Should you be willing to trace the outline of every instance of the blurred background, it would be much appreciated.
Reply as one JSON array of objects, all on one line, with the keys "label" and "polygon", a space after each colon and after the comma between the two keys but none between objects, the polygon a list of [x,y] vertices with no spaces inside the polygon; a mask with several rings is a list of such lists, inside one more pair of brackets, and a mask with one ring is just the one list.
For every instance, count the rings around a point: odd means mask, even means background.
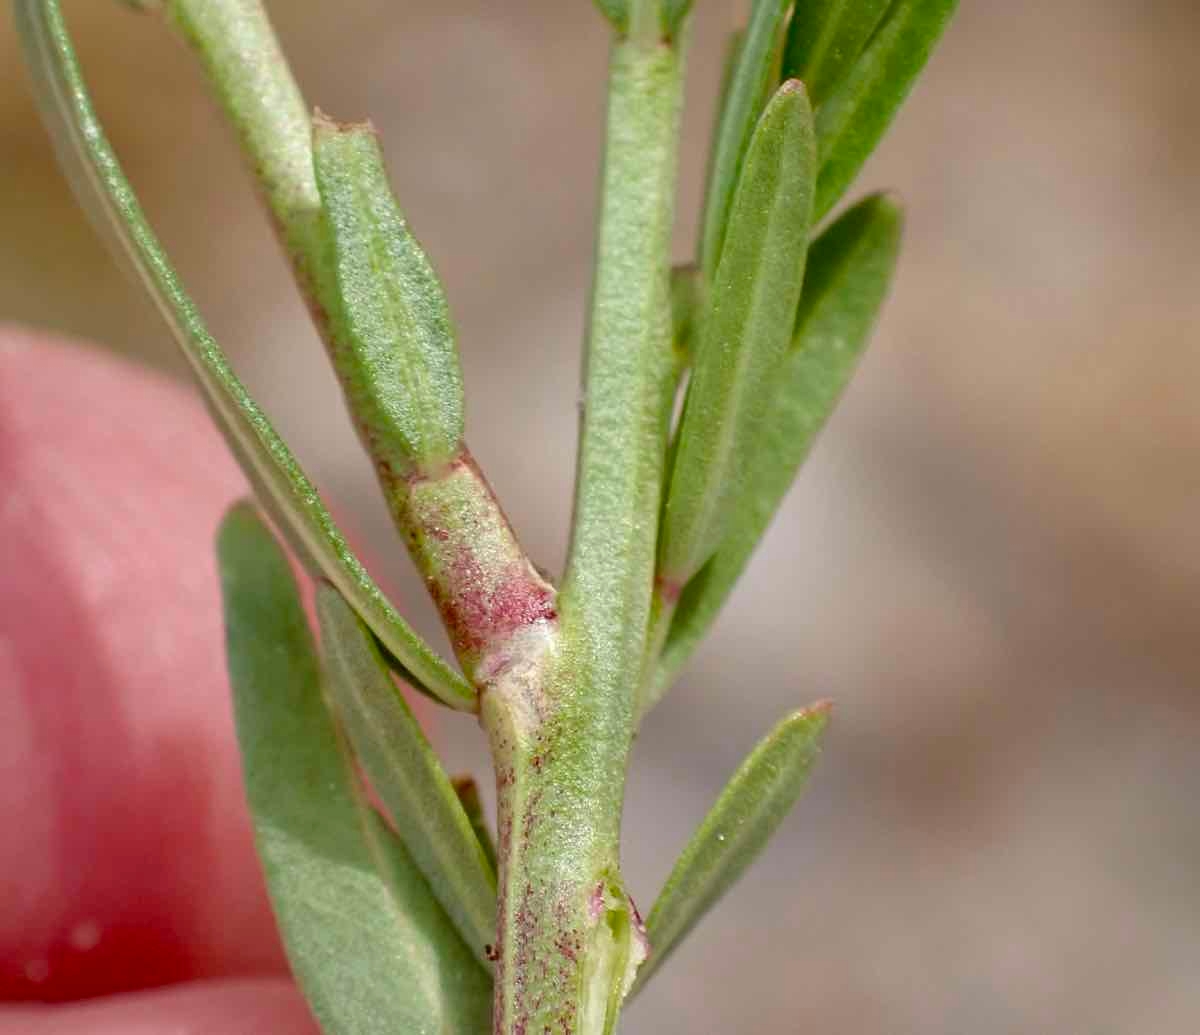
[{"label": "blurred background", "polygon": [[[892,187],[908,206],[908,233],[900,274],[869,356],[717,630],[638,740],[627,812],[626,859],[634,893],[647,908],[685,840],[741,757],[784,711],[823,696],[836,700],[836,723],[809,793],[762,861],[676,956],[627,1017],[630,1032],[1192,1033],[1200,1029],[1200,486],[1200,203],[1200,6],[1192,0],[967,0],[922,82],[856,190]],[[564,556],[574,453],[579,355],[593,239],[607,35],[587,0],[345,0],[336,7],[296,0],[272,8],[308,99],[342,119],[370,115],[380,126],[398,193],[448,287],[464,354],[472,444],[530,550],[550,569]],[[396,548],[317,344],[225,133],[183,49],[156,21],[104,4],[73,3],[69,12],[102,115],[150,214],[235,363],[426,633],[437,635],[421,589]],[[148,303],[118,271],[69,197],[30,102],[8,20],[0,24],[0,318],[81,336],[182,378],[184,372]],[[690,254],[723,36],[741,12],[730,0],[697,0],[677,253]],[[487,771],[482,737],[468,721],[443,726],[451,768]]]}]

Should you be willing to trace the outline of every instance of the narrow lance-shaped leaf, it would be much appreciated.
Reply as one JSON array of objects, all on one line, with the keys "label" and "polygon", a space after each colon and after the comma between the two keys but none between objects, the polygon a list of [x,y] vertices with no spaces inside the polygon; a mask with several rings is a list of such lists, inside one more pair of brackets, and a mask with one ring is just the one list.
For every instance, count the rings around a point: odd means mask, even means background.
[{"label": "narrow lance-shaped leaf", "polygon": [[845,212],[818,237],[811,247],[792,349],[778,373],[757,445],[744,456],[745,478],[737,507],[715,556],[685,587],[674,616],[645,709],[660,698],[710,626],[746,566],[848,382],[865,347],[891,282],[899,252],[902,214],[885,196],[872,196]]},{"label": "narrow lance-shaped leaf", "polygon": [[[712,193],[718,189],[717,178],[721,155],[720,142],[731,97],[734,93],[745,34],[744,30],[739,29],[729,33],[726,38],[722,64],[722,71],[718,99],[712,130],[712,141],[708,149],[705,179],[704,201],[702,214],[706,219],[709,208],[717,203]],[[699,251],[701,257],[704,251],[704,241],[707,224],[702,222],[700,234]],[[704,273],[698,256],[697,267],[703,279]],[[736,187],[736,175],[731,188]]]},{"label": "narrow lance-shaped leaf", "polygon": [[489,864],[494,872],[497,866],[497,854],[495,840],[486,818],[477,783],[473,777],[467,775],[452,777],[451,783]]},{"label": "narrow lance-shaped leaf", "polygon": [[847,74],[818,110],[817,123],[821,162],[814,216],[819,221],[839,200],[883,136],[928,59],[957,5],[957,0],[894,0],[881,25]]},{"label": "narrow lance-shaped leaf", "polygon": [[717,128],[712,145],[709,180],[701,229],[700,264],[706,278],[711,279],[718,265],[731,217],[731,210],[743,163],[763,107],[771,92],[791,0],[754,0],[748,26],[736,45],[736,60],[729,75]]},{"label": "narrow lance-shaped leaf", "polygon": [[226,617],[228,657],[246,786],[260,859],[292,969],[326,1035],[352,1035],[380,1031],[435,1035],[480,1035],[489,1029],[491,990],[487,974],[472,957],[404,849],[371,808],[355,779],[352,763],[323,700],[319,665],[288,561],[248,504],[235,506],[221,527],[218,544]]},{"label": "narrow lance-shaped leaf", "polygon": [[799,0],[789,26],[783,61],[783,78],[798,78],[806,84],[814,108],[818,109],[831,90],[849,70],[885,14],[891,0]]},{"label": "narrow lance-shaped leaf", "polygon": [[16,0],[17,25],[47,122],[51,125],[60,157],[84,203],[118,244],[150,294],[192,368],[218,424],[266,506],[295,545],[302,560],[334,582],[401,664],[414,683],[453,708],[475,710],[474,690],[419,637],[389,603],[349,547],[311,484],[278,434],[234,374],[223,352],[212,338],[146,220],[96,117],[57,0]]},{"label": "narrow lance-shaped leaf", "polygon": [[708,294],[701,336],[679,431],[663,521],[658,573],[664,581],[681,586],[710,556],[725,533],[725,525],[737,501],[747,447],[757,439],[765,398],[791,341],[805,263],[815,167],[812,115],[802,85],[791,81],[782,86],[765,111],[751,143],[731,214],[731,228],[718,270]]},{"label": "narrow lance-shaped leaf", "polygon": [[337,296],[334,312],[329,313],[338,347],[332,354],[350,409],[376,462],[395,472],[438,468],[459,453],[463,432],[463,388],[456,346],[443,290],[429,261],[411,232],[390,188],[376,135],[370,124],[340,125],[318,114],[314,124],[313,159]]},{"label": "narrow lance-shaped leaf", "polygon": [[639,972],[635,991],[645,984],[706,913],[756,859],[799,798],[818,753],[820,737],[828,722],[829,704],[819,704],[786,717],[746,758],[681,854],[651,912],[646,924],[651,953]]},{"label": "narrow lance-shaped leaf", "polygon": [[317,605],[332,704],[359,761],[413,859],[462,937],[484,966],[489,966],[486,947],[495,942],[496,875],[445,772],[389,673],[371,635],[334,587],[326,583],[318,587]]}]

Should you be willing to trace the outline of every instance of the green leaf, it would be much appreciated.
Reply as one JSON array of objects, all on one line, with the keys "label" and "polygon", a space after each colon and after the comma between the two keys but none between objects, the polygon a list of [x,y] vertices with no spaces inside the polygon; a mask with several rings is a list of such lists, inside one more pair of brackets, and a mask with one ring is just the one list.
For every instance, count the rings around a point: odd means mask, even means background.
[{"label": "green leaf", "polygon": [[715,557],[685,586],[669,631],[649,703],[660,698],[710,626],[746,566],[848,382],[867,343],[890,284],[898,258],[903,218],[895,205],[884,196],[873,196],[846,211],[818,237],[811,247],[791,353],[779,370],[758,443],[742,459],[746,471],[742,495]]},{"label": "green leaf", "polygon": [[313,160],[338,297],[335,311],[330,313],[335,340],[343,344],[334,351],[334,360],[352,413],[377,464],[395,472],[438,469],[460,452],[463,433],[463,388],[456,346],[443,290],[431,265],[412,233],[390,188],[376,134],[370,125],[340,125],[318,114],[314,121]]},{"label": "green leaf", "polygon": [[645,984],[706,913],[756,859],[799,798],[818,753],[820,737],[828,722],[829,705],[819,704],[786,717],[746,758],[681,854],[651,912],[646,927],[652,952],[638,974],[635,992]]},{"label": "green leaf", "polygon": [[594,0],[596,6],[617,32],[623,34],[628,30],[630,7],[631,0]]},{"label": "green leaf", "polygon": [[719,543],[739,497],[747,452],[757,439],[764,409],[762,402],[776,378],[791,339],[804,271],[815,168],[815,152],[811,112],[802,85],[793,81],[782,86],[765,111],[750,146],[732,210],[730,233],[707,301],[700,342],[680,426],[663,520],[659,573],[668,582],[681,586],[711,555]]},{"label": "green leaf", "polygon": [[485,815],[477,784],[472,776],[453,776],[451,783],[491,868],[494,874],[497,864],[497,857],[495,841]]},{"label": "green leaf", "polygon": [[489,966],[486,948],[495,943],[496,905],[496,877],[455,791],[416,720],[391,677],[369,631],[333,586],[323,582],[317,590],[317,605],[332,706],[348,736],[356,756],[412,857],[462,938],[485,966]]},{"label": "green leaf", "polygon": [[761,113],[771,91],[791,0],[755,0],[748,25],[736,44],[736,60],[725,91],[709,167],[709,179],[701,230],[700,265],[706,279],[711,280],[720,260],[723,244],[730,222],[730,214],[743,163]]},{"label": "green leaf", "polygon": [[839,200],[883,136],[914,83],[957,6],[957,0],[894,0],[888,14],[850,70],[821,106],[816,117],[821,159],[814,218],[819,221]]},{"label": "green leaf", "polygon": [[481,1035],[490,1029],[491,983],[461,941],[403,847],[372,810],[354,776],[353,766],[323,700],[319,665],[288,561],[249,504],[233,507],[219,533],[218,548],[225,606],[228,658],[245,779],[258,848],[272,902],[293,971],[326,1035],[362,1035],[367,1032]]},{"label": "green leaf", "polygon": [[892,0],[799,0],[790,23],[783,61],[783,78],[797,78],[805,83],[814,107],[818,109],[830,91],[852,66],[885,14]]},{"label": "green leaf", "polygon": [[669,39],[677,35],[684,20],[692,8],[693,0],[662,0],[664,34]]},{"label": "green leaf", "polygon": [[[717,189],[718,160],[721,156],[720,142],[730,100],[737,77],[745,35],[744,30],[736,30],[727,34],[723,54],[721,78],[712,132],[712,142],[708,151],[705,178],[703,214],[707,214],[710,207],[716,204],[714,193]],[[703,254],[707,223],[702,223],[699,250]]]},{"label": "green leaf", "polygon": [[236,377],[226,357],[209,333],[146,219],[95,114],[57,0],[16,0],[17,25],[47,123],[52,127],[60,159],[86,207],[99,214],[101,223],[136,270],[191,366],[216,421],[263,502],[306,564],[336,585],[420,687],[452,707],[471,712],[478,706],[473,689],[410,628],[374,583],[337,528],[316,491],[266,417]]},{"label": "green leaf", "polygon": [[668,41],[675,37],[692,6],[692,0],[594,0],[597,7],[608,20],[619,35],[626,36],[642,27],[653,33],[657,26]]}]

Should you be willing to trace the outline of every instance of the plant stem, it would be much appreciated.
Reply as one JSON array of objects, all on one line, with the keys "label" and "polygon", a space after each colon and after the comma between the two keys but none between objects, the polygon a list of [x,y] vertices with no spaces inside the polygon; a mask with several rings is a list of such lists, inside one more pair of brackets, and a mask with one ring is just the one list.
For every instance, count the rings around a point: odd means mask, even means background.
[{"label": "plant stem", "polygon": [[379,474],[392,515],[440,613],[463,670],[481,694],[487,692],[497,681],[545,650],[557,629],[556,591],[527,558],[492,491],[465,447],[445,469],[400,478],[384,468]]},{"label": "plant stem", "polygon": [[312,160],[311,114],[295,81],[267,15],[259,0],[166,0],[165,14],[195,51],[220,104],[236,132],[290,256],[300,272],[305,290],[311,291],[319,245],[317,222],[320,204]]},{"label": "plant stem", "polygon": [[373,376],[359,370],[345,324],[335,316],[344,308],[322,223],[322,201],[314,165],[313,121],[260,0],[167,0],[166,14],[197,54],[214,93],[234,128],[322,333],[364,441],[371,452],[394,519],[444,619],[469,679],[489,657],[504,655],[513,628],[554,615],[553,590],[526,559],[486,480],[461,443],[459,455],[437,470],[405,475],[376,450],[369,417],[357,411],[356,378]]},{"label": "plant stem", "polygon": [[[494,1031],[499,1035],[551,1030],[564,1035],[609,1035],[645,950],[639,919],[623,887],[619,869],[620,819],[650,601],[673,374],[669,267],[685,30],[662,40],[659,0],[634,0],[627,37],[616,41],[611,58],[608,127],[572,545],[562,592],[559,596],[529,563],[466,447],[444,468],[404,474],[376,464],[395,521],[437,604],[465,672],[480,694],[480,712],[494,755],[499,801],[499,894]],[[335,351],[334,285],[324,262],[309,116],[258,0],[169,0],[169,14],[196,50],[250,161],[326,340]]]},{"label": "plant stem", "polygon": [[683,65],[681,46],[648,32],[647,4],[636,6],[629,36],[616,42],[611,57],[607,138],[596,268],[587,352],[584,406],[572,546],[559,603],[560,643],[537,675],[545,692],[524,693],[519,683],[483,697],[482,713],[497,764],[500,811],[500,913],[495,1028],[497,1035],[552,1031],[578,1035],[605,1035],[615,1029],[622,999],[645,951],[640,921],[623,887],[619,866],[619,833],[636,693],[650,603],[672,379],[669,262]]},{"label": "plant stem", "polygon": [[566,638],[587,646],[584,675],[591,696],[605,700],[604,712],[617,717],[630,712],[649,614],[674,366],[671,347],[669,250],[673,219],[678,123],[683,67],[679,44],[618,40],[611,61],[609,114],[599,236],[588,345],[572,543],[560,601]]}]

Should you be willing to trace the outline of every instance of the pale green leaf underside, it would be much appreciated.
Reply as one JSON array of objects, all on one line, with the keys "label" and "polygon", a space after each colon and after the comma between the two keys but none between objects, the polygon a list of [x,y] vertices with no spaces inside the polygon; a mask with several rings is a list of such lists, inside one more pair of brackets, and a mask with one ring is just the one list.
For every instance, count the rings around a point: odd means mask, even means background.
[{"label": "pale green leaf underside", "polygon": [[338,329],[334,336],[341,344],[333,353],[342,384],[376,462],[385,461],[398,473],[411,466],[434,469],[459,453],[463,433],[463,387],[455,341],[444,292],[428,259],[411,232],[389,184],[376,134],[369,125],[342,126],[320,116],[314,122],[313,162],[321,201],[322,224],[328,241],[336,299],[329,316]]},{"label": "pale green leaf underside", "polygon": [[253,816],[257,845],[273,906],[294,973],[326,1035],[483,1035],[490,1030],[491,982],[469,952],[401,844],[374,813],[356,781],[351,759],[323,699],[319,664],[288,561],[250,504],[239,504],[226,517],[217,540],[225,607],[228,657],[247,794]]},{"label": "pale green leaf underside", "polygon": [[452,707],[469,711],[477,707],[474,692],[462,677],[421,640],[387,600],[350,549],[316,491],[266,417],[241,384],[208,331],[145,218],[96,117],[57,0],[16,0],[17,24],[48,123],[53,127],[61,162],[71,173],[74,187],[107,234],[118,240],[123,256],[131,262],[191,365],[219,425],[266,507],[306,564],[333,582],[402,665],[415,684]]},{"label": "pale green leaf underside", "polygon": [[818,706],[788,715],[746,758],[681,854],[647,920],[647,931],[652,953],[639,972],[636,989],[643,986],[706,913],[755,860],[801,795],[818,751],[820,736],[828,721],[828,706]]},{"label": "pale green leaf underside", "polygon": [[318,587],[317,606],[331,702],[357,758],[415,862],[468,946],[489,970],[486,947],[495,943],[496,903],[496,877],[455,790],[391,676],[371,634],[334,587],[325,582]]},{"label": "pale green leaf underside", "polygon": [[891,0],[801,0],[796,6],[789,28],[783,63],[783,78],[799,78],[805,83],[814,107],[819,107],[830,91],[853,64],[888,9]]},{"label": "pale green leaf underside", "polygon": [[843,392],[866,345],[891,281],[899,251],[902,219],[899,210],[884,196],[871,196],[845,212],[820,235],[811,247],[792,349],[778,371],[758,443],[740,459],[745,468],[743,491],[719,548],[711,560],[685,587],[673,619],[650,694],[650,704],[659,699],[705,634],[739,578]]},{"label": "pale green leaf underside", "polygon": [[790,344],[804,272],[816,161],[811,110],[801,84],[791,82],[782,86],[763,114],[748,151],[731,212],[731,224],[718,269],[707,298],[663,514],[658,571],[668,580],[683,583],[712,555],[738,502],[746,456],[757,438],[764,410],[763,401]]},{"label": "pale green leaf underside", "polygon": [[814,216],[818,222],[839,200],[883,136],[912,87],[957,6],[957,0],[896,0],[860,56],[816,112],[821,161]]}]

